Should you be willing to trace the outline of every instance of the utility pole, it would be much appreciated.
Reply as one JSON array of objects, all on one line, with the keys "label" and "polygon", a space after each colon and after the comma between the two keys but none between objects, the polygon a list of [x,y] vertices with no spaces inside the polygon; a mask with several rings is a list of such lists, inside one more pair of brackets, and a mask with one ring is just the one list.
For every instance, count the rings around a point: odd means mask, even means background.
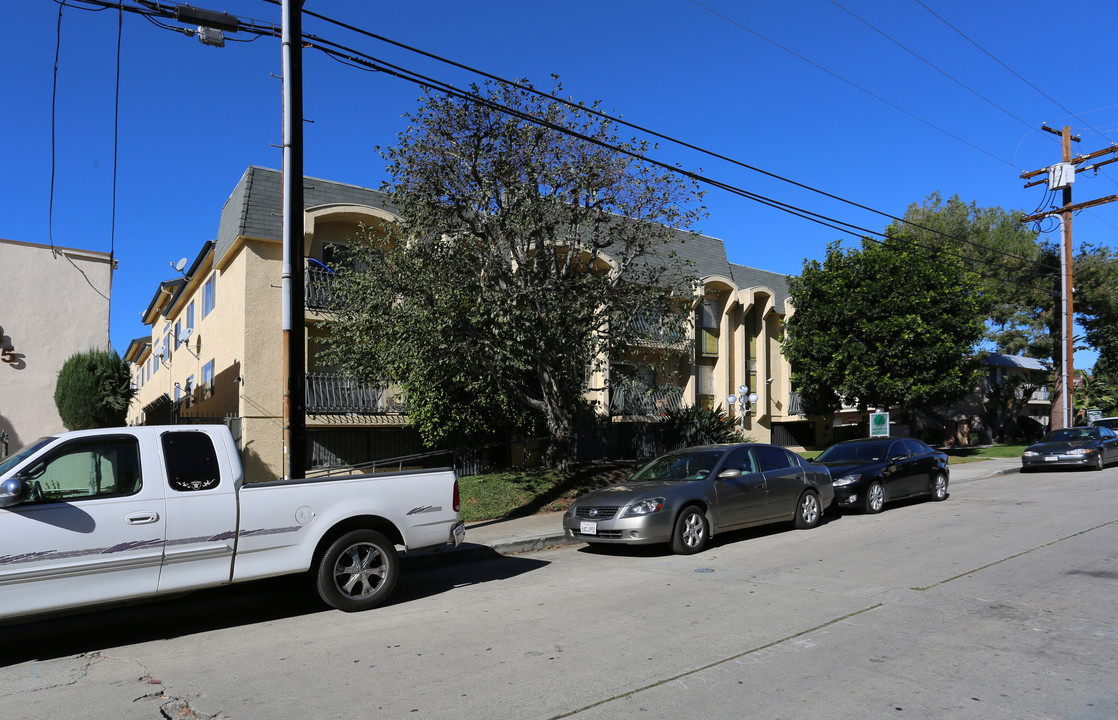
[{"label": "utility pole", "polygon": [[305,372],[304,230],[302,99],[302,43],[301,16],[302,0],[282,0],[283,129],[283,260],[281,284],[284,370],[283,422],[284,473],[286,478],[304,478],[306,463]]},{"label": "utility pole", "polygon": [[[1028,188],[1046,182],[1050,190],[1062,189],[1062,207],[1021,218],[1023,224],[1055,215],[1060,215],[1062,235],[1061,265],[1062,327],[1063,341],[1061,345],[1062,356],[1061,373],[1059,377],[1060,404],[1054,407],[1050,417],[1052,430],[1072,426],[1072,399],[1071,388],[1074,381],[1073,354],[1073,293],[1072,218],[1075,211],[1117,200],[1117,195],[1072,205],[1072,187],[1076,174],[1117,161],[1117,157],[1084,166],[1087,161],[1106,155],[1118,154],[1118,145],[1086,155],[1072,157],[1071,141],[1080,142],[1080,137],[1072,135],[1069,126],[1064,126],[1060,132],[1043,124],[1041,130],[1061,136],[1062,162],[1050,167],[1020,174],[1021,179],[1029,180],[1024,187]],[[1046,174],[1048,178],[1032,179]]]}]

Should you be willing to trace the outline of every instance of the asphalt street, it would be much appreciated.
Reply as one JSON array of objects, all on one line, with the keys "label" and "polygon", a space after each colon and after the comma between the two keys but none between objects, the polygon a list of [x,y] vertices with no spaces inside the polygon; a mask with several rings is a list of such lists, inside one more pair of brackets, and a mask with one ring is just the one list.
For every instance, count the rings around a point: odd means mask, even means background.
[{"label": "asphalt street", "polygon": [[878,515],[845,514],[807,532],[775,527],[720,536],[706,552],[683,558],[654,547],[596,552],[578,544],[511,555],[467,549],[438,563],[407,564],[391,603],[368,613],[348,614],[322,609],[304,583],[278,580],[197,593],[175,600],[0,629],[0,718],[51,718],[79,714],[84,718],[606,718],[1107,718],[1118,718],[1118,607],[1115,603],[1118,471],[1020,474],[1004,463],[965,473],[954,468],[948,501],[901,503]]}]

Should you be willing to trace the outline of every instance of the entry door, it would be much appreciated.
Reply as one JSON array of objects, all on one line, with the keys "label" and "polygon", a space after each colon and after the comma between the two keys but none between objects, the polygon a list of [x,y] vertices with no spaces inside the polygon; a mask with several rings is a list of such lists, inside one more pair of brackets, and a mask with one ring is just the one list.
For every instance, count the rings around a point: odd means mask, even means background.
[{"label": "entry door", "polygon": [[766,498],[765,476],[759,471],[748,447],[743,447],[731,452],[721,466],[719,473],[729,469],[742,471],[740,477],[732,478],[715,478],[714,483],[718,505],[715,517],[719,530],[742,526],[762,520],[765,514]]},{"label": "entry door", "polygon": [[767,502],[767,519],[782,518],[793,519],[796,508],[796,504],[803,489],[805,472],[802,466],[792,458],[789,451],[779,447],[768,445],[756,445],[753,449],[765,478],[768,491]]},{"label": "entry door", "polygon": [[0,511],[0,616],[46,611],[153,594],[156,590],[164,548],[165,522],[165,500],[158,467],[142,467],[136,438],[128,435],[75,440],[61,445],[36,462],[20,471],[19,476],[36,491],[30,500]]}]

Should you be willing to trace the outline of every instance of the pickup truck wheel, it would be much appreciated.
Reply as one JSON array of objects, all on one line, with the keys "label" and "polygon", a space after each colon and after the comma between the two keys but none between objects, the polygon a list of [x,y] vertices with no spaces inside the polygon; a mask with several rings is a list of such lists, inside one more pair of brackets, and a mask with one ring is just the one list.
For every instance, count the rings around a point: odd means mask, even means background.
[{"label": "pickup truck wheel", "polygon": [[372,530],[362,529],[349,532],[335,540],[322,556],[317,569],[317,590],[323,601],[334,608],[348,612],[362,611],[376,607],[384,601],[391,592],[396,582],[399,568],[399,558],[394,545],[382,534]]}]

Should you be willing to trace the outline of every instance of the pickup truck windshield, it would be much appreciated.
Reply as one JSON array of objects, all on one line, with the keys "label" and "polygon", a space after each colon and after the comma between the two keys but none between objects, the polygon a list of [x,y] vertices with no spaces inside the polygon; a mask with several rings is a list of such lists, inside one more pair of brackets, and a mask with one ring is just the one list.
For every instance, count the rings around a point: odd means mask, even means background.
[{"label": "pickup truck windshield", "polygon": [[39,439],[0,461],[0,476],[5,475],[25,458],[34,453],[42,447],[55,439],[53,436],[47,436]]}]

